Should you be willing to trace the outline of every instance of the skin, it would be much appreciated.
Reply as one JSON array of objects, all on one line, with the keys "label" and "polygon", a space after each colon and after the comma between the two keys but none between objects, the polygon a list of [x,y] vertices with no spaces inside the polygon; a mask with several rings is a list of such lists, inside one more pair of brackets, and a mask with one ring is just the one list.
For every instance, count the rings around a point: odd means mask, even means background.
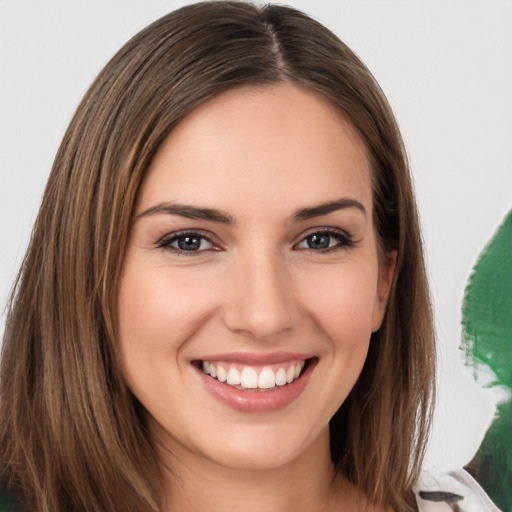
[{"label": "skin", "polygon": [[[357,510],[365,505],[364,497],[339,475],[335,477],[329,454],[328,422],[351,390],[363,366],[372,332],[382,324],[396,256],[379,254],[374,227],[370,167],[365,147],[352,127],[319,97],[288,82],[262,88],[245,87],[226,92],[198,108],[176,127],[159,150],[142,184],[120,282],[118,309],[119,344],[125,376],[131,389],[147,410],[149,424],[168,467],[168,510],[226,510],[227,505],[241,511],[286,511]],[[281,410],[269,413],[240,412],[222,404],[206,390],[200,374],[190,361],[221,353],[236,352],[266,354],[279,351],[313,354],[319,360],[300,396]],[[164,203],[219,210],[233,221],[230,225],[210,219],[192,219],[156,208]],[[298,220],[295,212],[344,198],[359,204]],[[196,250],[177,252],[182,229],[207,237]],[[312,233],[326,233],[329,248],[309,248]]]}]

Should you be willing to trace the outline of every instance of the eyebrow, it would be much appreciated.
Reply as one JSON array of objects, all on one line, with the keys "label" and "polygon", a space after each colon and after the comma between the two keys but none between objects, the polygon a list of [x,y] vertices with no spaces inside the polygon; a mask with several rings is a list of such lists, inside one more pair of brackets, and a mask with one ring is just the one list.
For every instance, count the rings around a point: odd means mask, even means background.
[{"label": "eyebrow", "polygon": [[[162,202],[147,209],[135,216],[137,218],[162,213],[166,213],[172,215],[176,215],[191,219],[196,219],[209,221],[227,225],[233,225],[236,221],[234,217],[227,213],[220,210],[209,208],[203,208],[182,204]],[[303,208],[296,211],[292,216],[292,220],[296,222],[302,221],[329,214],[336,211],[351,208],[355,208],[361,211],[366,218],[367,213],[362,203],[354,199],[346,198],[342,198],[337,200],[316,205],[312,207]]]},{"label": "eyebrow", "polygon": [[362,203],[354,199],[346,198],[342,198],[337,200],[320,204],[315,206],[301,209],[295,212],[292,217],[294,221],[302,221],[321,216],[329,214],[336,211],[351,208],[355,208],[361,211],[366,218],[367,213]]},{"label": "eyebrow", "polygon": [[215,209],[205,208],[201,208],[189,205],[170,203],[163,202],[151,207],[136,216],[136,218],[161,213],[167,213],[172,215],[176,215],[191,219],[197,219],[215,222],[221,224],[232,225],[235,223],[235,219],[227,213]]}]

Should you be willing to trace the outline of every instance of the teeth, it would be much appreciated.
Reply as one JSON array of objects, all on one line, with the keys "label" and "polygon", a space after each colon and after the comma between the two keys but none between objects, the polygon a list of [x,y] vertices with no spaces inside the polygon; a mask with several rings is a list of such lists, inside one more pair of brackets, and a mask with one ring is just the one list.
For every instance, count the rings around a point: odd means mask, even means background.
[{"label": "teeth", "polygon": [[297,378],[298,378],[302,369],[304,365],[304,362],[300,362],[295,365],[294,377]]},{"label": "teeth", "polygon": [[230,368],[227,374],[227,384],[235,386],[240,384],[241,382],[240,372],[235,368]]},{"label": "teeth", "polygon": [[242,372],[240,378],[240,383],[242,387],[249,389],[254,389],[258,387],[258,376],[255,370],[249,367],[245,367]]},{"label": "teeth", "polygon": [[275,384],[281,386],[287,384],[286,373],[284,369],[285,368],[281,368],[276,372],[275,379]]},{"label": "teeth", "polygon": [[270,389],[276,387],[276,377],[273,371],[268,368],[264,368],[260,374],[258,381],[258,387],[261,389]]},{"label": "teeth", "polygon": [[221,366],[218,366],[217,369],[217,379],[221,382],[225,382],[227,379],[227,373],[225,369]]},{"label": "teeth", "polygon": [[305,361],[300,361],[293,364],[289,363],[290,367],[277,367],[276,371],[268,367],[264,367],[258,374],[254,367],[249,366],[239,367],[231,366],[227,363],[223,365],[206,361],[203,361],[201,366],[204,373],[226,384],[244,389],[259,389],[266,390],[275,388],[277,386],[283,386],[292,382],[299,377],[305,365]]}]

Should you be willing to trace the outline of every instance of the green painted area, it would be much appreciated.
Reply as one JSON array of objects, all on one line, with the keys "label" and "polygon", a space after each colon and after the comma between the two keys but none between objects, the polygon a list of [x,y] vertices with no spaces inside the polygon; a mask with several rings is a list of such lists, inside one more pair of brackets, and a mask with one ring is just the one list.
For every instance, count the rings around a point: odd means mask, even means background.
[{"label": "green painted area", "polygon": [[508,391],[508,400],[499,404],[495,420],[489,429],[477,454],[470,467],[479,482],[500,509],[505,512],[512,512],[512,209],[479,257],[466,288],[462,311],[463,341],[469,363],[473,366],[477,379],[480,374],[490,374],[494,377],[490,385],[497,386]]},{"label": "green painted area", "polygon": [[0,481],[0,512],[20,512],[19,506],[16,501],[12,495],[4,486]]}]

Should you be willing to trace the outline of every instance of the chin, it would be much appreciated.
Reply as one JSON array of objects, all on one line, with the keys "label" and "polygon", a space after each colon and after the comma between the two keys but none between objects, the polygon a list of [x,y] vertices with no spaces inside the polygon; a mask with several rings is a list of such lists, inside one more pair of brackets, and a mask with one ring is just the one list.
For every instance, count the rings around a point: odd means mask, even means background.
[{"label": "chin", "polygon": [[245,438],[242,434],[235,438],[225,439],[223,443],[218,442],[214,448],[208,451],[210,460],[227,468],[252,471],[275,470],[293,463],[305,455],[312,444],[315,444],[316,439],[310,439],[306,436],[300,436],[294,433],[290,436],[290,432],[281,434],[265,431],[256,437]]}]

